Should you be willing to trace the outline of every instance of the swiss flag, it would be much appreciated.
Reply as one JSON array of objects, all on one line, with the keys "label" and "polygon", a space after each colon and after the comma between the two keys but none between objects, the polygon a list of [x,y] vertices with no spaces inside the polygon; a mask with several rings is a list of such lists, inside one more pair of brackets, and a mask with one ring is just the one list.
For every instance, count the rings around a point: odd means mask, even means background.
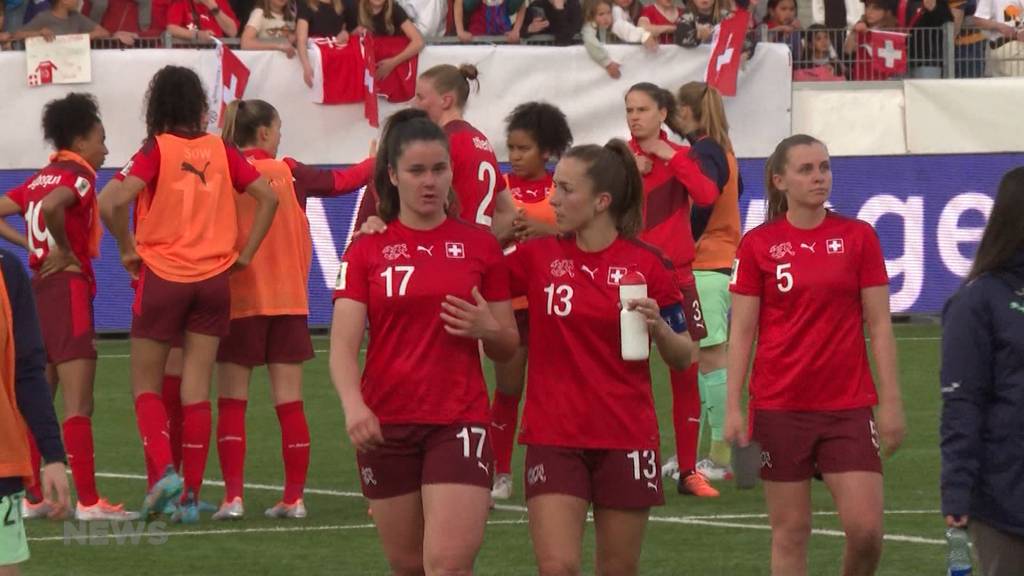
[{"label": "swiss flag", "polygon": [[[377,91],[379,95],[386,97],[388,101],[393,103],[410,101],[414,96],[416,80],[418,75],[418,55],[412,57],[395,67],[393,71],[385,77],[378,80]],[[399,55],[409,44],[409,39],[404,36],[373,36],[373,51],[375,63]]]},{"label": "swiss flag", "polygon": [[869,30],[860,35],[859,49],[861,56],[860,60],[868,63],[867,70],[868,79],[883,80],[893,76],[905,74],[907,70],[907,35],[903,33],[892,32],[877,30]]},{"label": "swiss flag", "polygon": [[364,49],[362,35],[351,34],[347,44],[342,45],[337,43],[334,38],[318,38],[310,40],[309,52],[311,64],[314,70],[314,101],[323,104],[343,104],[365,102],[367,89],[366,76],[368,70]]},{"label": "swiss flag", "polygon": [[222,50],[221,57],[221,102],[218,126],[223,126],[223,113],[227,105],[236,100],[242,99],[250,76],[250,72],[246,65],[225,45],[221,44],[218,50]]},{"label": "swiss flag", "polygon": [[361,34],[359,37],[361,50],[365,64],[363,78],[363,83],[365,88],[364,101],[364,115],[370,126],[375,128],[379,127],[379,114],[377,90],[377,85],[375,80],[376,70],[375,42],[373,37],[368,34]]},{"label": "swiss flag", "polygon": [[741,56],[750,18],[749,12],[744,9],[738,9],[730,16],[719,24],[714,33],[712,42],[713,48],[705,76],[705,82],[710,86],[714,86],[723,96],[735,96],[737,92],[737,81],[741,60]]}]

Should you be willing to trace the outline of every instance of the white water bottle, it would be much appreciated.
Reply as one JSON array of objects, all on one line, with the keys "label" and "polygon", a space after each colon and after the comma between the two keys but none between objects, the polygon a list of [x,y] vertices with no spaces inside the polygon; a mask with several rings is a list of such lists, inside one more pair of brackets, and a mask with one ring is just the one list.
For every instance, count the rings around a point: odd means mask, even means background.
[{"label": "white water bottle", "polygon": [[619,293],[621,306],[620,317],[621,359],[628,361],[648,360],[650,347],[648,327],[644,315],[638,311],[628,309],[628,301],[647,298],[647,289],[646,280],[643,275],[638,272],[630,272],[621,279],[619,285]]}]

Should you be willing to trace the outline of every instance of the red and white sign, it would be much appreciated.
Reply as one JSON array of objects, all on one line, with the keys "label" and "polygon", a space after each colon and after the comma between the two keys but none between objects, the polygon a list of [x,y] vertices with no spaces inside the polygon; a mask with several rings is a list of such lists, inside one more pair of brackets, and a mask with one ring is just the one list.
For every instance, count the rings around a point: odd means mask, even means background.
[{"label": "red and white sign", "polygon": [[716,27],[712,41],[713,49],[705,74],[705,82],[709,85],[715,87],[724,96],[735,96],[737,91],[737,82],[741,61],[741,56],[750,18],[749,12],[740,8]]},{"label": "red and white sign", "polygon": [[91,52],[89,36],[85,34],[59,35],[50,43],[39,37],[30,38],[25,41],[26,67],[26,78],[28,86],[39,86],[53,84],[91,83]]},{"label": "red and white sign", "polygon": [[210,111],[207,128],[212,132],[218,131],[223,125],[223,116],[225,108],[233,101],[243,99],[250,75],[248,67],[226,45],[215,39],[216,45],[217,63],[216,72],[210,97]]},{"label": "red and white sign", "polygon": [[870,30],[861,35],[860,50],[863,60],[868,61],[872,79],[883,79],[907,73],[907,35],[902,33],[874,30]]}]

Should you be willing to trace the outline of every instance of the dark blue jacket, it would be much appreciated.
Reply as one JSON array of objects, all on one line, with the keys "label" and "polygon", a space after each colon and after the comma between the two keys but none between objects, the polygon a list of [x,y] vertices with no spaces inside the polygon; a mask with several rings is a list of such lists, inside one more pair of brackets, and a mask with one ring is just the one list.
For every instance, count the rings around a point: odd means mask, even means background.
[{"label": "dark blue jacket", "polygon": [[941,379],[943,406],[941,421],[941,483],[942,511],[944,515],[970,515],[1006,532],[1024,536],[1024,252],[1020,252],[1003,271],[985,274],[960,289],[948,302],[944,311]]}]

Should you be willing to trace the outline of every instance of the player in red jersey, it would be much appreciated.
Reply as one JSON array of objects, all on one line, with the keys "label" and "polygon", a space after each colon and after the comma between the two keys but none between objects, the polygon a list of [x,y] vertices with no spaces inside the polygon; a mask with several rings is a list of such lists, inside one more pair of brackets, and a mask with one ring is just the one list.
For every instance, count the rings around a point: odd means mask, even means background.
[{"label": "player in red jersey", "polygon": [[[167,502],[183,491],[181,505],[172,520],[190,523],[199,521],[198,498],[208,453],[212,423],[209,390],[218,344],[230,326],[229,270],[247,267],[270,227],[278,200],[268,183],[233,145],[204,132],[207,100],[199,78],[191,69],[168,65],[155,74],[148,89],[146,118],[149,139],[134,157],[127,178],[104,193],[100,203],[103,219],[119,243],[123,265],[139,281],[132,309],[131,370],[137,423],[147,457],[164,476],[148,492],[143,507],[144,513],[162,513]],[[170,343],[185,333],[181,393],[183,407],[182,468],[184,483],[174,468],[167,432],[168,416],[160,394]],[[249,238],[240,250],[234,196],[240,190],[253,196],[259,204]],[[134,234],[130,231],[128,208],[137,199],[137,222]]]},{"label": "player in red jersey", "polygon": [[[42,121],[44,136],[56,149],[48,166],[0,199],[0,217],[20,212],[25,217],[27,238],[5,226],[4,237],[29,249],[29,266],[35,272],[32,284],[47,354],[47,378],[53,396],[61,386],[64,405],[63,433],[78,498],[74,516],[80,520],[131,520],[138,515],[99,497],[96,486],[92,427],[93,397],[96,362],[92,301],[97,289],[91,260],[98,256],[100,235],[95,186],[96,171],[106,158],[105,134],[95,99],[90,94],[72,93],[45,106]],[[50,506],[42,497],[39,487],[40,455],[31,442],[34,481],[24,505],[27,518],[45,517]]]},{"label": "player in red jersey", "polygon": [[[505,362],[514,354],[518,341],[508,290],[508,275],[498,242],[489,232],[444,213],[452,176],[445,135],[422,111],[404,109],[388,119],[373,176],[380,196],[379,212],[388,227],[380,234],[358,236],[346,250],[337,281],[331,336],[330,369],[344,410],[347,433],[356,449],[362,490],[370,500],[381,543],[394,574],[471,573],[483,536],[489,507],[493,457],[488,435],[488,397],[480,363],[478,340],[489,358]],[[370,335],[362,379],[358,360],[368,319]]]},{"label": "player in red jersey", "polygon": [[[252,368],[266,364],[270,378],[271,392],[281,430],[281,444],[285,473],[284,494],[278,503],[264,512],[269,518],[304,518],[308,514],[302,498],[309,464],[310,436],[302,399],[302,364],[315,356],[308,328],[308,304],[307,285],[312,255],[312,240],[305,214],[306,200],[311,197],[332,197],[360,189],[370,177],[374,159],[367,159],[348,170],[321,170],[290,159],[276,160],[281,137],[281,117],[273,106],[262,100],[236,100],[225,109],[223,137],[236,145],[269,182],[280,200],[274,222],[250,266],[231,277],[232,316],[230,333],[220,343],[218,354],[218,391],[217,448],[226,495],[213,520],[241,519],[244,513],[242,498],[246,441],[245,416]],[[238,195],[237,202],[241,243],[251,224],[256,202]]]},{"label": "player in red jersey", "polygon": [[[843,575],[874,575],[882,548],[883,488],[879,450],[890,453],[900,446],[905,430],[894,339],[889,312],[888,279],[878,237],[869,224],[833,213],[824,207],[831,193],[832,177],[828,152],[821,142],[803,134],[784,139],[766,163],[767,221],[742,237],[730,289],[733,294],[725,439],[745,447],[749,430],[740,400],[755,334],[757,345],[751,377],[749,407],[752,418],[752,438],[761,445],[761,475],[772,531],[772,574],[807,574],[807,545],[811,528],[811,478],[820,474],[833,496],[846,536]],[[877,370],[878,393],[872,379],[864,337],[865,321]],[[877,402],[877,424],[871,412]]]},{"label": "player in red jersey", "polygon": [[[640,83],[631,87],[625,98],[627,119],[632,137],[629,144],[636,158],[644,183],[644,228],[639,238],[661,249],[674,266],[677,284],[683,293],[691,338],[698,342],[707,335],[692,266],[695,256],[695,245],[690,222],[691,202],[698,206],[711,206],[720,195],[717,186],[703,174],[690,148],[670,142],[661,126],[666,123],[681,135],[683,130],[678,126],[676,100],[670,92],[650,83]],[[695,364],[684,371],[673,370],[670,374],[673,394],[673,421],[676,440],[676,460],[679,472],[677,486],[678,493],[717,498],[718,493],[696,469],[697,449],[701,418],[701,402],[698,384],[699,367]]]},{"label": "player in red jersey", "polygon": [[[549,162],[560,157],[572,144],[572,134],[564,113],[553,105],[542,102],[527,102],[516,107],[506,120],[507,143],[512,171],[504,176],[516,208],[516,217],[513,223],[514,238],[519,241],[556,234],[558,230],[549,200],[554,191],[553,178],[547,167]],[[526,374],[528,322],[526,297],[514,299],[513,305],[521,343],[514,357],[507,363],[495,363],[495,377],[499,384],[493,399],[491,430],[495,454],[495,480],[491,496],[497,500],[508,500],[512,494],[511,462],[519,410],[520,396],[503,394],[500,389],[522,388]]]},{"label": "player in red jersey", "polygon": [[492,147],[485,135],[462,118],[469,96],[471,82],[477,82],[478,72],[475,66],[465,63],[458,67],[444,63],[422,73],[417,81],[414,107],[425,111],[433,121],[443,128],[449,142],[453,177],[452,186],[459,204],[459,214],[463,220],[493,229],[499,239],[507,239],[511,233],[511,222],[514,216],[514,208],[504,180],[499,173],[497,160]]},{"label": "player in red jersey", "polygon": [[531,301],[528,380],[520,443],[527,445],[525,480],[530,530],[540,574],[579,574],[583,533],[589,508],[592,503],[597,534],[597,574],[636,574],[650,507],[664,504],[658,450],[660,442],[648,361],[624,361],[620,347],[620,280],[638,272],[646,281],[649,297],[627,302],[629,308],[643,313],[650,334],[666,364],[676,369],[686,368],[697,350],[687,331],[682,301],[669,263],[657,249],[635,239],[642,226],[643,184],[628,146],[619,139],[604,145],[575,146],[559,163],[555,172],[556,191],[551,199],[559,230],[566,234],[524,242],[508,257],[514,295],[526,295]]}]

